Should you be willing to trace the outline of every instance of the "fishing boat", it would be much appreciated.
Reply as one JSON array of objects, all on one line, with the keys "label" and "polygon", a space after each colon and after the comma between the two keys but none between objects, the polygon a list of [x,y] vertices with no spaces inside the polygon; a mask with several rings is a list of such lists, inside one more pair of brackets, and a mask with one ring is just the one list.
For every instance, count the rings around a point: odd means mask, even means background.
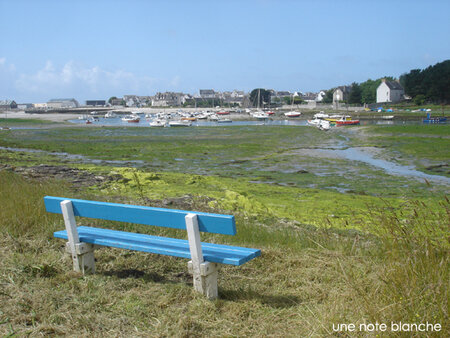
[{"label": "fishing boat", "polygon": [[344,115],[335,114],[325,118],[324,119],[330,122],[335,122],[339,120],[351,120],[351,116],[347,115],[344,116]]},{"label": "fishing boat", "polygon": [[219,119],[215,122],[220,123],[232,123],[232,120],[230,119],[222,118],[224,119]]},{"label": "fishing boat", "polygon": [[336,123],[337,126],[352,125],[357,125],[361,122],[358,120],[354,120],[343,118],[342,119],[334,121],[332,122]]},{"label": "fishing boat", "polygon": [[168,123],[170,127],[188,127],[192,125],[192,123],[191,121],[177,120],[175,121],[171,121]]},{"label": "fishing boat", "polygon": [[285,115],[285,116],[289,118],[293,118],[298,117],[301,115],[301,112],[295,111],[290,111],[283,114]]}]

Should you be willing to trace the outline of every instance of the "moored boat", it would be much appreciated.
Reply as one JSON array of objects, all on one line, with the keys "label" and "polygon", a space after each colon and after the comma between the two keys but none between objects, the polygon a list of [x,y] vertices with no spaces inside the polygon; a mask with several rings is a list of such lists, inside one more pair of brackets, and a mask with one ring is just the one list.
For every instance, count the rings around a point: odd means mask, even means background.
[{"label": "moored boat", "polygon": [[446,117],[431,117],[431,113],[427,113],[427,117],[421,121],[423,121],[423,123],[446,123],[447,119]]},{"label": "moored boat", "polygon": [[192,125],[192,122],[190,121],[179,120],[175,121],[170,121],[169,124],[170,127],[188,127]]},{"label": "moored boat", "polygon": [[289,118],[293,118],[298,117],[301,115],[301,112],[295,111],[290,111],[283,114],[285,115],[285,116]]},{"label": "moored boat", "polygon": [[110,111],[108,112],[103,116],[106,118],[114,118],[118,116],[114,113],[115,112]]},{"label": "moored boat", "polygon": [[165,127],[167,123],[167,121],[159,119],[156,119],[152,121],[148,124],[152,127]]},{"label": "moored boat", "polygon": [[137,115],[128,115],[124,117],[121,120],[125,122],[132,123],[139,123],[140,121],[140,117]]},{"label": "moored boat", "polygon": [[349,125],[357,125],[361,122],[359,120],[355,120],[341,119],[342,120],[338,120],[334,121],[338,126]]}]

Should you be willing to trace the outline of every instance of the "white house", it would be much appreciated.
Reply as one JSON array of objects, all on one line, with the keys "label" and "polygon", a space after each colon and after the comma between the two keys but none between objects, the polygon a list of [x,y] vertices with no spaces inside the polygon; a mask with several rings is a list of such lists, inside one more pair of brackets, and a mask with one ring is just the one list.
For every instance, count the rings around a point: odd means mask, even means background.
[{"label": "white house", "polygon": [[393,103],[400,102],[404,97],[404,90],[402,86],[396,81],[390,81],[383,79],[381,83],[377,89],[377,103],[391,102]]},{"label": "white house", "polygon": [[326,94],[327,93],[323,90],[322,90],[318,93],[317,94],[315,100],[317,102],[321,102],[325,96]]}]

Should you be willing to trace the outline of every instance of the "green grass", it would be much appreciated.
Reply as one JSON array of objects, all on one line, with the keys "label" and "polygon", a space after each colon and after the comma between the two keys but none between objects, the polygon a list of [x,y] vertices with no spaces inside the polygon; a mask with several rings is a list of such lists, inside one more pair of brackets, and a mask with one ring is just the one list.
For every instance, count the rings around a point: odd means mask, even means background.
[{"label": "green grass", "polygon": [[[449,161],[447,126],[374,126],[323,133],[308,127],[258,127],[164,129],[130,128],[65,128],[14,130],[0,133],[0,146],[47,150],[39,153],[0,150],[0,335],[111,336],[308,336],[347,335],[332,332],[332,323],[428,323],[441,323],[446,329],[429,336],[447,336],[448,330],[449,212],[448,187],[395,176],[358,162],[313,156],[312,150],[346,144],[353,146],[376,146],[384,158],[422,165]],[[263,255],[240,267],[225,266],[219,273],[219,300],[212,302],[195,293],[183,259],[105,248],[96,252],[98,274],[84,277],[72,272],[70,258],[63,253],[64,242],[52,236],[53,231],[63,229],[62,216],[45,213],[42,197],[50,195],[231,214],[236,216],[237,236],[201,235],[204,241],[260,248]],[[41,164],[74,167],[96,175],[118,177],[109,183],[80,187],[52,179],[29,179],[12,171]],[[186,239],[185,231],[79,218],[77,223]],[[116,163],[92,163],[53,154],[54,151],[84,155],[87,159],[120,160]]]},{"label": "green grass", "polygon": [[[232,244],[236,241],[262,250],[262,256],[240,267],[224,267],[219,273],[219,300],[211,302],[194,292],[191,279],[186,273],[186,260],[115,249],[103,249],[96,252],[98,274],[84,277],[72,272],[70,258],[64,254],[62,240],[52,238],[52,232],[63,227],[62,218],[44,212],[42,197],[47,194],[91,198],[91,194],[73,192],[59,182],[30,180],[9,172],[0,171],[0,202],[3,208],[0,223],[0,305],[0,335],[162,336],[323,336],[332,334],[332,323],[425,322],[448,324],[448,242],[441,232],[447,235],[449,203],[445,198],[437,207],[409,201],[404,209],[398,210],[387,204],[382,213],[374,212],[368,215],[365,227],[378,236],[352,231],[339,231],[306,226],[268,217],[239,215],[237,241],[225,235],[208,239]],[[205,201],[197,200],[195,209],[220,212]],[[116,223],[103,224],[96,225],[124,229]],[[132,225],[124,225],[126,229],[137,229]],[[168,234],[162,230],[153,230],[160,234]]]},{"label": "green grass", "polygon": [[55,122],[39,119],[31,119],[11,118],[0,118],[0,125],[3,126],[8,126],[29,125],[42,125],[55,124]]}]

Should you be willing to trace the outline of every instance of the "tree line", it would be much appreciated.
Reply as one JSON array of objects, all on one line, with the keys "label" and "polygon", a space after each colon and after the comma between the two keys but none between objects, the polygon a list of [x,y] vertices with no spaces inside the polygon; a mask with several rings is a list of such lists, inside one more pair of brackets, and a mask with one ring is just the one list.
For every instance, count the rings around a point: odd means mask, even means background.
[{"label": "tree line", "polygon": [[428,67],[422,70],[418,69],[414,69],[400,77],[400,82],[404,88],[407,95],[411,97],[416,104],[420,104],[425,102],[441,104],[446,104],[450,103],[450,60],[447,60]]}]

